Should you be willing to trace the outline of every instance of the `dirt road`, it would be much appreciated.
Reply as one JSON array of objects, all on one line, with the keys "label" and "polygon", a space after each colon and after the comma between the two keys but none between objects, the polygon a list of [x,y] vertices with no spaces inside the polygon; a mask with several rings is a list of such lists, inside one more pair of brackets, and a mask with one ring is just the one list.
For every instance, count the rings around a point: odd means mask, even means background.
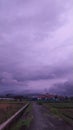
[{"label": "dirt road", "polygon": [[41,105],[36,104],[38,103],[33,102],[32,105],[33,113],[34,119],[33,117],[33,122],[32,122],[30,130],[73,130],[73,128],[70,128],[72,127],[68,125],[70,124],[68,124],[61,119],[59,119],[54,116],[46,111],[46,109]]}]

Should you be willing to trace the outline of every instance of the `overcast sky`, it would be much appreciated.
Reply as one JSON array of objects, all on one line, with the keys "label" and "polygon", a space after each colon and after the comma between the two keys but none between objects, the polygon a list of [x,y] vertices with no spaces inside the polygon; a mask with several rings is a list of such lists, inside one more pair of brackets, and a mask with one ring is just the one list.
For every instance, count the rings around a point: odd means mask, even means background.
[{"label": "overcast sky", "polygon": [[11,92],[15,92],[19,93],[20,92],[29,93],[34,92],[47,91],[54,90],[55,93],[58,89],[59,90],[64,93],[65,93],[70,90],[72,93],[73,91],[73,86],[71,86],[71,89],[65,87],[60,88],[62,86],[59,84],[72,83],[73,67],[72,59],[73,57],[72,53],[73,45],[73,39],[72,35],[73,33],[72,27],[73,29],[73,11],[73,1],[71,0],[0,0],[0,93]]}]

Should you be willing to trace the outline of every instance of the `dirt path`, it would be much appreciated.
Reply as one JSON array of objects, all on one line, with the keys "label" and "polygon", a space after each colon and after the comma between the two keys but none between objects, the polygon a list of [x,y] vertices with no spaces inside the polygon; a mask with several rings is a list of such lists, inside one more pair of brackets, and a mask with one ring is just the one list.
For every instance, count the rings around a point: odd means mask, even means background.
[{"label": "dirt path", "polygon": [[67,124],[61,119],[59,119],[54,116],[52,116],[52,115],[47,113],[45,108],[43,107],[41,106],[43,105],[38,105],[37,103],[33,102],[32,106],[33,110],[33,115],[34,117],[30,130],[73,130],[72,128],[70,128],[72,127]]}]

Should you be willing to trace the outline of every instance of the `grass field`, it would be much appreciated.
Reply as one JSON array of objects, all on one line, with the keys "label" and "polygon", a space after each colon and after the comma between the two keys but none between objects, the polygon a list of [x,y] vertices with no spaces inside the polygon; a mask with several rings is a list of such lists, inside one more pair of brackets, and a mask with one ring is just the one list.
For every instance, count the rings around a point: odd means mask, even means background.
[{"label": "grass field", "polygon": [[10,130],[17,130],[24,129],[24,130],[29,128],[33,118],[32,111],[32,106],[30,104],[27,109],[25,111],[22,116],[13,126]]},{"label": "grass field", "polygon": [[52,113],[58,116],[63,118],[64,119],[68,122],[72,124],[73,124],[73,102],[71,103],[72,102],[68,103],[70,102],[66,103],[68,102],[64,103],[66,102],[62,102],[60,103],[44,103],[44,106]]},{"label": "grass field", "polygon": [[0,124],[6,120],[10,117],[16,112],[18,111],[16,110],[19,110],[24,104],[25,106],[25,102],[21,103],[16,101],[9,101],[3,100],[5,101],[0,101]]}]

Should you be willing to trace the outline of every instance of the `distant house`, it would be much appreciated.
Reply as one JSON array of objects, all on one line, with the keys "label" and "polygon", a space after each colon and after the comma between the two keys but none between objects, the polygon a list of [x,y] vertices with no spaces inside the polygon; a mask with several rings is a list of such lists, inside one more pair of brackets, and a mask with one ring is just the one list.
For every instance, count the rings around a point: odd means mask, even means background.
[{"label": "distant house", "polygon": [[50,100],[54,99],[54,95],[46,94],[42,95],[40,95],[38,96],[38,100],[46,100],[44,101],[49,100]]},{"label": "distant house", "polygon": [[63,101],[64,99],[64,97],[62,96],[55,95],[49,94],[45,94],[43,95],[39,95],[37,98],[37,100],[50,101]]}]

